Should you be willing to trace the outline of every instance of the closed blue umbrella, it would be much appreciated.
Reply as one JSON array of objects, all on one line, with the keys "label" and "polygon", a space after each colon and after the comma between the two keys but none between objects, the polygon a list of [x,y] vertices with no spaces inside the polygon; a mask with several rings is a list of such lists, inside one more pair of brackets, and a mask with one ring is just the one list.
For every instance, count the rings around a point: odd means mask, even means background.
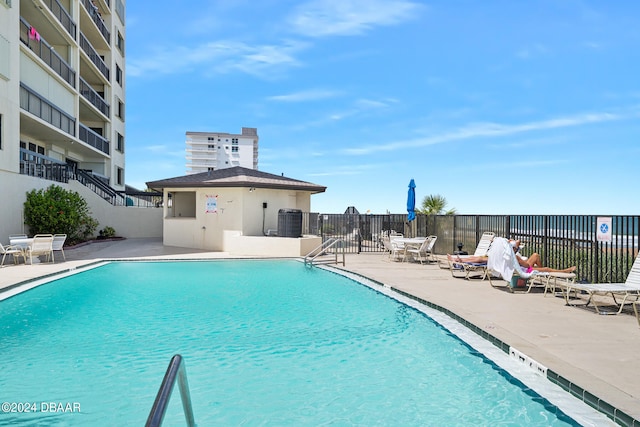
[{"label": "closed blue umbrella", "polygon": [[414,220],[416,216],[415,213],[415,188],[416,186],[413,178],[410,180],[407,201],[408,221],[410,222]]}]

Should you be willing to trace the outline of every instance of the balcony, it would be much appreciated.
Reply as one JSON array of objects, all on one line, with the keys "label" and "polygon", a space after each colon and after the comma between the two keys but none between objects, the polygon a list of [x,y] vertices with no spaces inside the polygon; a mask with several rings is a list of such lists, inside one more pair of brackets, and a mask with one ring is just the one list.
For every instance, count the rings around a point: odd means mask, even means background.
[{"label": "balcony", "polygon": [[28,87],[20,82],[20,107],[25,110],[55,127],[72,136],[75,136],[75,119],[57,107]]},{"label": "balcony", "polygon": [[110,107],[107,103],[102,96],[100,96],[81,76],[79,79],[80,92],[82,96],[86,99],[104,115],[108,118],[109,116]]},{"label": "balcony", "polygon": [[71,36],[76,41],[77,27],[71,16],[58,0],[44,0],[44,2],[65,29]]},{"label": "balcony", "polygon": [[81,31],[80,36],[80,46],[82,50],[86,53],[90,60],[97,68],[104,77],[109,81],[110,75],[110,71],[108,67],[101,57],[96,51]]},{"label": "balcony", "polygon": [[79,139],[85,143],[91,146],[108,155],[109,153],[109,141],[105,138],[87,127],[81,123],[79,125]]},{"label": "balcony", "polygon": [[81,0],[82,3],[100,32],[106,41],[109,46],[110,44],[110,32],[107,28],[100,14],[98,9],[92,4],[91,0]]},{"label": "balcony", "polygon": [[51,47],[47,41],[38,34],[37,38],[30,37],[31,26],[22,16],[20,19],[20,40],[25,45],[41,59],[57,74],[74,88],[76,87],[75,82],[76,71]]}]

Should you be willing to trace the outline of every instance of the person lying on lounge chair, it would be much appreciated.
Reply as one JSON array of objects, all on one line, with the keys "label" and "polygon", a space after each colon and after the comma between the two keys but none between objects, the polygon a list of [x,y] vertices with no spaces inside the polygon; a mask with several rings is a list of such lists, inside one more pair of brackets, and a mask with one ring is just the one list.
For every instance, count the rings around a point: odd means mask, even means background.
[{"label": "person lying on lounge chair", "polygon": [[[532,255],[525,259],[518,254],[520,247],[520,240],[510,240],[510,243],[516,253],[516,257],[520,266],[524,268],[527,273],[529,273],[534,270],[541,272],[554,272],[571,273],[575,271],[577,267],[573,266],[565,269],[555,269],[542,266],[540,259],[540,255],[537,253],[533,253]],[[462,263],[477,263],[479,264],[486,263],[488,258],[487,256],[469,256],[462,258],[458,256],[453,256],[447,253],[447,257],[451,262]]]},{"label": "person lying on lounge chair", "polygon": [[526,259],[520,256],[518,252],[519,252],[521,242],[518,240],[510,240],[509,242],[513,248],[516,253],[516,257],[520,266],[524,268],[527,273],[529,273],[534,270],[541,272],[552,272],[571,273],[575,271],[577,267],[573,266],[565,269],[555,269],[547,267],[542,266],[540,260],[540,256],[538,253],[534,253]]}]

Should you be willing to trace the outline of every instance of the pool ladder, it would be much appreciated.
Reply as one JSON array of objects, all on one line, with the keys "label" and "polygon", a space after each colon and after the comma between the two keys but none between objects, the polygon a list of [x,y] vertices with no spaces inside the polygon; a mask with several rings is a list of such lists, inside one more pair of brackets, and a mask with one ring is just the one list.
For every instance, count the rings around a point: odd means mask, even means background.
[{"label": "pool ladder", "polygon": [[[335,238],[330,238],[314,249],[304,257],[304,264],[311,267],[315,264],[330,264],[332,263],[337,264],[342,263],[343,267],[345,264],[345,243],[343,239]],[[343,260],[339,261],[339,252]]]},{"label": "pool ladder", "polygon": [[162,425],[163,419],[175,384],[177,379],[180,392],[185,419],[188,427],[195,427],[195,423],[190,394],[186,373],[185,363],[184,363],[181,355],[177,354],[172,357],[155,400],[146,423],[145,427],[158,427]]}]

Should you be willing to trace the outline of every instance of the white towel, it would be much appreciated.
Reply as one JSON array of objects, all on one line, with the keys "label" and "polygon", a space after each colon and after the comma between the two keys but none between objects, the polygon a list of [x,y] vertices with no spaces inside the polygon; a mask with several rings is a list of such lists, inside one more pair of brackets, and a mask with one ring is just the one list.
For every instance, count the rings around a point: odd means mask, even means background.
[{"label": "white towel", "polygon": [[535,270],[528,274],[519,264],[512,246],[509,243],[507,239],[500,237],[495,237],[490,248],[489,247],[487,266],[488,269],[497,273],[506,281],[511,281],[514,272],[523,278],[529,278],[531,275],[539,273]]}]

